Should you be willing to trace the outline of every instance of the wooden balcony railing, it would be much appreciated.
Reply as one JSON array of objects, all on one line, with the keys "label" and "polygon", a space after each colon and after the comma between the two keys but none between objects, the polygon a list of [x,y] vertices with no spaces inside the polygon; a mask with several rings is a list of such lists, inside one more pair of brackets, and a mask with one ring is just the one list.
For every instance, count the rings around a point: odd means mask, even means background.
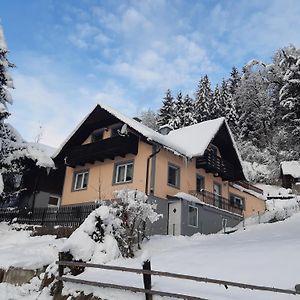
[{"label": "wooden balcony railing", "polygon": [[234,167],[229,163],[223,159],[219,157],[211,151],[207,150],[204,154],[203,156],[197,158],[196,161],[196,168],[202,168],[206,170],[206,172],[210,172],[214,174],[216,176],[220,176],[223,180],[227,180],[229,181],[234,180],[235,176]]},{"label": "wooden balcony railing", "polygon": [[209,192],[205,190],[200,190],[202,191],[190,191],[189,193],[194,196],[198,198],[201,201],[208,204],[227,211],[233,213],[240,215],[243,215],[243,207],[235,204],[228,199],[216,194],[212,193]]},{"label": "wooden balcony railing", "polygon": [[77,165],[83,165],[87,163],[93,163],[96,161],[104,161],[104,159],[113,159],[117,156],[124,156],[127,154],[132,154],[136,155],[138,152],[138,137],[132,134],[127,135],[129,136],[116,136],[92,143],[87,144],[78,146],[71,148],[67,155],[67,161],[66,161],[69,166],[74,167]]}]

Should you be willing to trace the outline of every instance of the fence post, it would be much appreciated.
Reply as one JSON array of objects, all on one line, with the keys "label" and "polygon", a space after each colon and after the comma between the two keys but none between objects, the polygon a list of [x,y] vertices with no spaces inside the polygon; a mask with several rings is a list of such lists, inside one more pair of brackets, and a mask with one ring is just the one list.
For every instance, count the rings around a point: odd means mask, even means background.
[{"label": "fence post", "polygon": [[[63,265],[59,265],[58,267],[59,277],[62,277],[64,272],[64,267]],[[63,252],[59,252],[59,262],[62,261],[63,261]]]},{"label": "fence post", "polygon": [[[144,289],[145,288],[147,290],[151,290],[151,274],[143,274]],[[151,270],[151,265],[150,260],[145,260],[143,264],[143,270]],[[145,292],[146,300],[152,300],[152,294],[146,293]]]},{"label": "fence post", "polygon": [[45,215],[47,210],[47,208],[44,208],[42,215],[41,225],[43,226],[44,224]]}]

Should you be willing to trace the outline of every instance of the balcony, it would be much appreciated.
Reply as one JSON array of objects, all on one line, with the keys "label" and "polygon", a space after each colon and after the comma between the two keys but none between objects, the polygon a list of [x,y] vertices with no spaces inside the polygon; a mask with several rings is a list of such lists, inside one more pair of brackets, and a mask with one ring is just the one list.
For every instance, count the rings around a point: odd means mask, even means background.
[{"label": "balcony", "polygon": [[104,161],[104,159],[109,159],[113,160],[117,156],[125,157],[126,154],[132,154],[136,155],[138,152],[138,137],[132,134],[127,135],[129,136],[118,136],[106,139],[92,143],[78,146],[71,148],[67,154],[66,162],[68,166],[73,167],[79,165],[83,165],[87,163],[93,163],[96,161]]},{"label": "balcony", "polygon": [[205,169],[206,172],[209,172],[214,174],[214,176],[220,176],[223,180],[227,180],[229,181],[234,180],[235,177],[234,168],[231,164],[214,154],[213,151],[206,150],[203,156],[197,158],[196,161],[196,167],[197,169],[201,168]]},{"label": "balcony", "polygon": [[213,206],[227,211],[233,213],[243,216],[243,207],[235,204],[233,203],[228,199],[223,197],[216,194],[211,193],[205,190],[200,190],[202,191],[190,191],[189,193],[194,196],[198,198],[201,201],[205,203]]}]

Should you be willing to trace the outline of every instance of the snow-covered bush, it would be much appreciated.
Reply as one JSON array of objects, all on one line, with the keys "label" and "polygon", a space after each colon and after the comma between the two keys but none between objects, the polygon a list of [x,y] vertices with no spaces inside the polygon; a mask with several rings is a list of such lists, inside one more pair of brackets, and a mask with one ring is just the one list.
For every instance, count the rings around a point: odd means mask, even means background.
[{"label": "snow-covered bush", "polygon": [[159,219],[160,216],[155,212],[156,205],[147,203],[147,196],[142,192],[135,190],[124,190],[116,192],[118,200],[111,202],[103,202],[100,207],[91,213],[83,223],[70,237],[66,242],[62,251],[69,251],[75,260],[91,261],[95,263],[105,263],[120,256],[127,257],[133,257],[137,246],[139,233],[141,233],[144,222],[149,221],[152,223]]}]

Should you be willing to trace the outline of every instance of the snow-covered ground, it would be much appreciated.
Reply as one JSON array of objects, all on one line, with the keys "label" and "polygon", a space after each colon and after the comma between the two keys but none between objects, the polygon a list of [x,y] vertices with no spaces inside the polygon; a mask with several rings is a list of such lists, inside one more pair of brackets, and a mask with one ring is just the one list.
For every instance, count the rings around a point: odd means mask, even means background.
[{"label": "snow-covered ground", "polygon": [[[191,237],[155,236],[143,245],[143,250],[139,251],[135,259],[120,259],[110,262],[110,264],[134,267],[141,267],[143,257],[150,256],[152,269],[241,282],[252,284],[274,286],[282,288],[293,289],[296,284],[300,283],[299,275],[300,263],[299,259],[300,247],[300,212],[284,221],[271,224],[264,224],[248,226],[245,231],[241,229],[235,233],[229,235],[217,234],[206,236],[198,234]],[[27,267],[38,267],[56,260],[58,248],[62,246],[64,240],[55,240],[53,236],[35,237],[30,237],[28,232],[12,230],[8,225],[1,223],[0,228],[1,243],[0,248],[0,267],[5,268],[11,265]],[[230,287],[226,290],[223,286],[157,277],[153,277],[153,289],[188,294],[213,300],[268,299],[281,300],[298,299],[300,296],[279,294],[246,290]],[[142,287],[142,276],[112,271],[106,271],[94,269],[88,269],[77,277],[92,280]],[[30,284],[19,287],[14,287],[5,283],[0,283],[0,299],[25,299],[29,300],[38,299],[51,299],[45,291],[40,294],[38,290],[39,283],[36,279]],[[64,291],[73,293],[77,290],[83,289],[87,293],[92,292],[96,295],[109,299],[144,299],[144,295],[72,284],[65,284]],[[168,299],[155,296],[154,299]]]}]

